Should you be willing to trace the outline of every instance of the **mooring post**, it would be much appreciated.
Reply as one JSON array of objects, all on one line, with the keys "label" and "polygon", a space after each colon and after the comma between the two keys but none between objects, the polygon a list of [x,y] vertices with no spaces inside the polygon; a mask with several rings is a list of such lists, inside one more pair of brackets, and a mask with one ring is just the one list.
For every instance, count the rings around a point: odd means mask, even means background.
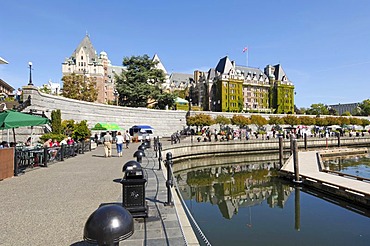
[{"label": "mooring post", "polygon": [[339,132],[338,134],[337,132],[338,146],[339,147],[341,147],[340,136]]},{"label": "mooring post", "polygon": [[158,170],[161,170],[162,169],[161,165],[162,157],[162,152],[161,154],[162,148],[162,143],[159,142],[159,138],[158,140],[158,156],[159,166]]},{"label": "mooring post", "polygon": [[281,136],[279,136],[279,160],[280,168],[282,168],[283,164],[283,137]]},{"label": "mooring post", "polygon": [[295,179],[293,181],[297,183],[299,183],[301,182],[299,176],[299,171],[298,154],[298,148],[297,141],[295,138],[292,142],[293,148],[293,161],[294,169]]},{"label": "mooring post", "polygon": [[300,231],[300,187],[296,186],[295,187],[295,230]]},{"label": "mooring post", "polygon": [[293,141],[295,138],[293,134],[290,134],[290,150],[292,155],[294,150],[293,144]]},{"label": "mooring post", "polygon": [[307,149],[307,135],[308,134],[304,133],[304,147],[306,151]]}]

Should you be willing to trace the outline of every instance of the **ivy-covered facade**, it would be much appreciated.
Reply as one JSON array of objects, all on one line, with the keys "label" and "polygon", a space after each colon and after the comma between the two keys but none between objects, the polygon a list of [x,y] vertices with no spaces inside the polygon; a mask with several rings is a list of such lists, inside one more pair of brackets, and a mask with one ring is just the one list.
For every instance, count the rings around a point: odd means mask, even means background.
[{"label": "ivy-covered facade", "polygon": [[[294,113],[294,85],[289,80],[286,75],[280,64],[273,66],[267,65],[263,73],[260,69],[243,66],[238,66],[226,56],[220,60],[215,69],[210,69],[203,77],[208,87],[209,107],[211,111],[224,112],[242,112],[265,113]],[[202,101],[208,102],[207,99]],[[204,84],[205,82],[198,81]]]}]

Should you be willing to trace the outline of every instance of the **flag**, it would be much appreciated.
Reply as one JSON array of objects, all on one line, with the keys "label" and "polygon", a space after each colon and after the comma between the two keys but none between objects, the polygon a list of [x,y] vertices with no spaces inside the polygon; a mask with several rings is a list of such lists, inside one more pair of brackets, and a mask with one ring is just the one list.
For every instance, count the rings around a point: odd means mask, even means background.
[{"label": "flag", "polygon": [[243,51],[243,53],[247,51],[249,49],[246,47],[244,47],[242,53]]}]

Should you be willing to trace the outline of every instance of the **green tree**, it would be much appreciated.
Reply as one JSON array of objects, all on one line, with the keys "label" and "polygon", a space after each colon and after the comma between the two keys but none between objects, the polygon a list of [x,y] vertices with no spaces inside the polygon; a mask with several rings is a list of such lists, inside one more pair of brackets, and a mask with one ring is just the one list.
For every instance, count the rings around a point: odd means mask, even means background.
[{"label": "green tree", "polygon": [[230,124],[231,122],[232,121],[228,118],[222,115],[219,115],[214,119],[215,123],[220,125],[220,129],[221,129],[226,125]]},{"label": "green tree", "polygon": [[148,55],[141,56],[138,56],[124,57],[123,64],[127,68],[120,75],[116,75],[116,87],[119,94],[119,104],[124,106],[139,107],[147,107],[150,105],[157,105],[158,107],[162,107],[166,105],[173,106],[176,96],[164,95],[161,87],[165,79],[165,75],[162,70],[155,68],[157,62],[150,59]]},{"label": "green tree", "polygon": [[301,122],[299,118],[295,116],[291,115],[286,115],[288,116],[283,117],[283,119],[286,125],[287,124],[291,126],[298,125],[301,123]]},{"label": "green tree", "polygon": [[314,115],[327,115],[329,114],[329,110],[328,110],[327,106],[323,105],[325,104],[319,103],[317,104],[312,104],[310,108],[306,111],[307,114]]},{"label": "green tree", "polygon": [[370,115],[370,99],[368,99],[364,100],[361,104],[360,102],[359,108],[361,109],[361,115],[366,116]]},{"label": "green tree", "polygon": [[155,97],[157,98],[156,105],[159,109],[165,109],[167,105],[169,107],[167,108],[172,108],[175,104],[176,96],[177,98],[176,94],[175,94],[164,92],[165,93],[160,93]]},{"label": "green tree", "polygon": [[341,116],[352,116],[350,112],[348,111],[344,111],[346,112],[343,112]]},{"label": "green tree", "polygon": [[62,123],[61,116],[61,112],[58,108],[58,110],[53,110],[51,113],[51,122],[52,132],[57,134],[61,134],[62,132],[62,126],[61,121]]},{"label": "green tree", "polygon": [[62,125],[63,133],[68,136],[72,136],[73,133],[75,128],[75,123],[73,119],[69,120],[66,120],[62,121]]},{"label": "green tree", "polygon": [[370,121],[366,119],[362,119],[362,123],[360,124],[363,128],[365,131],[365,127],[368,125],[370,125]]},{"label": "green tree", "polygon": [[85,139],[91,136],[91,132],[90,129],[88,129],[87,121],[85,120],[84,120],[79,123],[75,125],[75,128],[72,137],[74,139],[80,140]]},{"label": "green tree", "polygon": [[245,127],[250,124],[251,124],[251,120],[248,118],[242,115],[233,115],[233,117],[231,119],[231,124],[239,126],[240,128]]},{"label": "green tree", "polygon": [[326,121],[328,122],[328,125],[340,125],[341,123],[341,122],[340,118],[336,117],[326,117]]},{"label": "green tree", "polygon": [[259,129],[260,128],[267,124],[268,122],[265,118],[260,115],[251,115],[250,120],[251,123],[256,125]]},{"label": "green tree", "polygon": [[354,117],[352,117],[348,120],[350,120],[350,124],[355,125],[361,125],[362,124],[362,120],[361,119]]},{"label": "green tree", "polygon": [[63,91],[62,95],[65,97],[73,99],[91,102],[93,102],[97,100],[98,93],[96,85],[96,79],[89,77],[85,75],[78,75],[74,73],[71,73],[73,74],[63,76],[62,80],[63,82]]},{"label": "green tree", "polygon": [[340,118],[339,116],[340,124],[338,124],[342,126],[345,125],[349,125],[350,123],[350,122],[349,118],[341,116]]},{"label": "green tree", "polygon": [[188,126],[196,126],[198,130],[198,127],[209,126],[214,124],[215,123],[213,119],[210,115],[203,114],[201,113],[202,114],[197,114],[193,116],[188,116],[186,120]]},{"label": "green tree", "polygon": [[284,124],[284,120],[280,117],[274,116],[270,116],[268,122],[268,124],[273,125],[279,125]]},{"label": "green tree", "polygon": [[321,126],[328,126],[328,122],[327,122],[326,118],[324,118],[316,117],[316,125]]},{"label": "green tree", "polygon": [[47,94],[51,94],[51,89],[49,88],[45,85],[43,85],[42,88],[39,89],[39,91]]},{"label": "green tree", "polygon": [[299,118],[302,125],[310,126],[311,125],[315,125],[315,119],[314,117],[306,116],[303,116],[299,117]]}]

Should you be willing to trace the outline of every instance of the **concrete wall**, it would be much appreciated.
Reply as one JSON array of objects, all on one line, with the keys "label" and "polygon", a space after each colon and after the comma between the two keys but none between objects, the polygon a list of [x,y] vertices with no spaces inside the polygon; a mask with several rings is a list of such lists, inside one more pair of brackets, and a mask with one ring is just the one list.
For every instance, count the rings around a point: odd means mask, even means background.
[{"label": "concrete wall", "polygon": [[[23,89],[24,99],[31,95],[31,106],[25,109],[28,111],[32,109],[45,111],[46,115],[50,116],[52,110],[60,109],[62,114],[62,119],[65,120],[72,119],[78,122],[86,119],[89,127],[93,127],[97,122],[108,122],[117,123],[121,128],[128,129],[133,125],[144,124],[151,125],[155,130],[155,136],[168,137],[173,133],[186,127],[186,111],[163,110],[159,110],[143,108],[132,108],[93,103],[69,99],[64,97],[51,95],[39,92],[36,87],[30,86],[24,86]],[[204,112],[196,111],[192,111],[191,115],[202,113],[209,114],[212,118],[221,115],[231,118],[236,113],[220,112],[212,112],[208,111]],[[260,114],[267,119],[273,115],[269,114]],[[249,116],[252,114],[243,113],[244,116]],[[276,116],[282,117],[286,115],[278,115],[276,114],[272,116]]]},{"label": "concrete wall", "polygon": [[93,127],[97,122],[108,122],[117,123],[118,125],[126,130],[134,125],[143,124],[151,125],[154,129],[155,135],[165,137],[169,136],[177,130],[182,130],[186,125],[186,111],[163,110],[159,110],[143,108],[132,108],[100,104],[81,101],[70,99],[64,97],[45,94],[38,91],[35,87],[29,86],[23,87],[24,99],[31,95],[31,106],[27,107],[26,111],[33,109],[45,111],[45,113],[49,118],[52,111],[59,109],[61,110],[62,120],[72,119],[78,122],[86,119],[89,127]]}]

